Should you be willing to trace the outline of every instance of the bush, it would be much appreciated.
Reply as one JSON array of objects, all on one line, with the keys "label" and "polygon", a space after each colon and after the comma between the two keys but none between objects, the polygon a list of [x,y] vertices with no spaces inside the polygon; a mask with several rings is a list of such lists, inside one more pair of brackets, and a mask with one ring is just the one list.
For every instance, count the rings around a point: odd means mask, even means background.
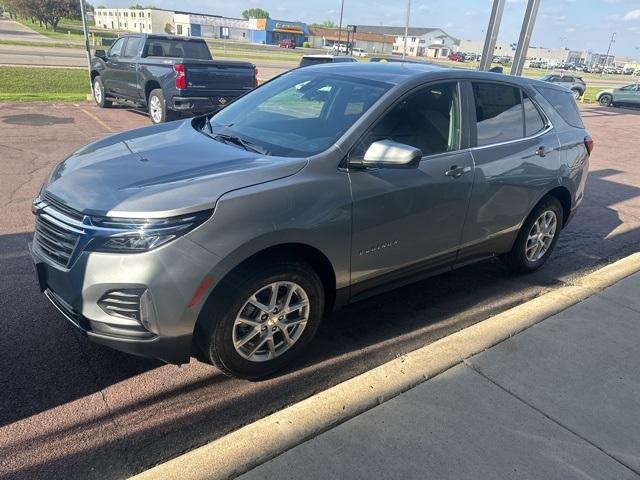
[{"label": "bush", "polygon": [[303,48],[310,48],[311,46],[309,42],[307,41],[306,40],[303,44]]}]

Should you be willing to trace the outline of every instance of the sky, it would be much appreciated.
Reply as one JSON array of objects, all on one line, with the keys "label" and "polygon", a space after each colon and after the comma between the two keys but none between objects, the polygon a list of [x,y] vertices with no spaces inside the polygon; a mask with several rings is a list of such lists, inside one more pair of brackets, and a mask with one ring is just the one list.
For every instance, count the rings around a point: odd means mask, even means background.
[{"label": "sky", "polygon": [[[611,52],[617,56],[640,58],[640,0],[542,0],[531,41],[531,46],[564,47],[576,50],[590,49],[601,54],[606,52],[612,33],[617,32]],[[123,0],[95,0],[92,4],[113,7],[127,7],[134,3],[151,4],[161,8],[239,17],[245,8],[259,7],[267,10],[272,18],[310,23],[328,20],[339,22],[341,0]],[[411,0],[411,16],[410,25],[416,27],[440,27],[454,37],[471,40],[483,40],[493,0]],[[344,0],[343,24],[361,24],[404,26],[407,0]],[[507,0],[498,41],[510,43],[517,42],[527,0]]]}]

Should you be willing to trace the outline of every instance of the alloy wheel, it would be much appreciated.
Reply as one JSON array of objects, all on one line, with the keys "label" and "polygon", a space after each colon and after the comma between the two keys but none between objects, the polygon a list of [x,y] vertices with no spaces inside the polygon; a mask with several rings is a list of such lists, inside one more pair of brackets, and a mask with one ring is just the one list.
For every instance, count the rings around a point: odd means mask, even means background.
[{"label": "alloy wheel", "polygon": [[100,82],[96,80],[94,83],[94,98],[99,105],[102,101],[102,90]]},{"label": "alloy wheel", "polygon": [[309,319],[310,307],[308,295],[301,286],[294,282],[278,281],[265,286],[256,291],[244,304],[236,317],[233,327],[233,344],[237,353],[245,359],[254,362],[262,362],[271,360],[290,350],[301,337]]},{"label": "alloy wheel", "polygon": [[149,107],[150,114],[154,123],[160,123],[162,118],[162,106],[160,98],[154,95],[150,100],[150,109]]},{"label": "alloy wheel", "polygon": [[557,217],[555,212],[551,210],[545,210],[533,224],[529,232],[525,245],[525,252],[527,260],[531,262],[535,262],[541,259],[548,251],[554,239],[557,227]]}]

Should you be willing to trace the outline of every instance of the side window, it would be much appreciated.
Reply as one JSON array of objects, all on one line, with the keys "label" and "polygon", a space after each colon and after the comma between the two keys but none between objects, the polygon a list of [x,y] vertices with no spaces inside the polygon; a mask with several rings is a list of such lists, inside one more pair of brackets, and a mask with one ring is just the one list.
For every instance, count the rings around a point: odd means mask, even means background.
[{"label": "side window", "polygon": [[568,76],[565,76],[561,77],[561,79],[562,82],[571,83],[574,81],[573,77]]},{"label": "side window", "polygon": [[543,130],[545,126],[545,122],[538,109],[523,90],[523,102],[525,122],[525,136],[531,136]]},{"label": "side window", "polygon": [[124,46],[126,38],[120,38],[113,44],[110,50],[109,56],[114,57],[121,57],[122,55],[122,50]]},{"label": "side window", "polygon": [[473,86],[477,124],[477,146],[487,145],[522,138],[524,133],[523,112],[521,101],[520,89],[507,85],[488,83],[474,83]]},{"label": "side window", "polygon": [[353,154],[357,156],[362,156],[373,142],[383,140],[391,140],[418,148],[426,156],[460,149],[460,130],[459,97],[456,81],[429,86],[407,96],[381,117],[371,130],[365,134],[356,147]]},{"label": "side window", "polygon": [[566,122],[570,125],[579,128],[584,128],[577,105],[570,91],[548,88],[540,86],[536,86],[535,89],[539,91],[553,107],[562,118]]},{"label": "side window", "polygon": [[126,45],[124,50],[123,57],[131,58],[136,56],[139,51],[141,43],[141,37],[129,37]]}]

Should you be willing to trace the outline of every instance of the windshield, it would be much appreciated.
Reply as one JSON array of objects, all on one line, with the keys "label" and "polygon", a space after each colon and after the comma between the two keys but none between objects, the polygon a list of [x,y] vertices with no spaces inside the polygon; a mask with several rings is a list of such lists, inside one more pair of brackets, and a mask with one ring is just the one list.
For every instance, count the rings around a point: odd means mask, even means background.
[{"label": "windshield", "polygon": [[350,126],[357,120],[390,88],[391,84],[313,71],[307,75],[303,70],[296,70],[270,82],[242,97],[211,117],[207,127],[209,132],[239,138],[263,151],[277,156],[298,157],[315,155],[325,150],[339,139]]}]

